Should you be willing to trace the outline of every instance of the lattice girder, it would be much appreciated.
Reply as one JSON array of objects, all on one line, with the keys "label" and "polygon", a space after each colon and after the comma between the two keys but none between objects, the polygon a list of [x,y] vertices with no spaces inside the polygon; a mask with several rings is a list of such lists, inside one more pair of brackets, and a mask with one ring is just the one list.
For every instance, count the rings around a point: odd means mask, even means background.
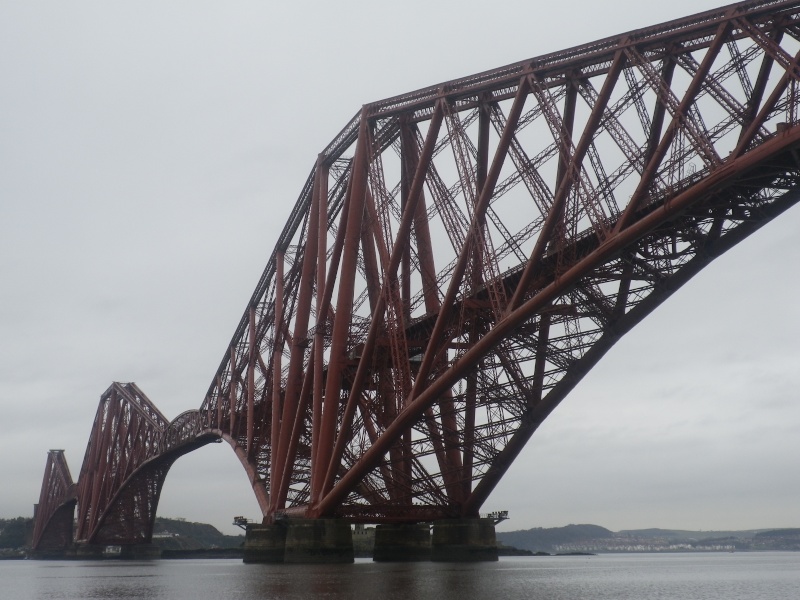
[{"label": "lattice girder", "polygon": [[798,2],[746,2],[520,63],[365,106],[318,159],[200,411],[210,424],[236,434],[246,454],[259,462],[269,502],[266,518],[281,512],[309,516],[337,514],[365,520],[403,520],[475,514],[528,436],[645,306],[658,305],[715,248],[766,220],[771,207],[791,201],[797,166],[790,156],[798,141],[794,88],[798,73]]},{"label": "lattice girder", "polygon": [[[162,439],[169,422],[134,383],[113,383],[101,397],[78,482],[77,540],[93,542],[99,532],[107,511],[112,510],[117,496],[128,480],[145,462],[158,456],[162,451]],[[141,537],[138,532],[129,531],[130,538],[137,540]]]},{"label": "lattice girder", "polygon": [[39,501],[34,514],[34,527],[32,545],[33,551],[49,551],[66,549],[72,543],[74,511],[77,500],[77,490],[76,485],[73,481],[63,450],[49,450]]}]

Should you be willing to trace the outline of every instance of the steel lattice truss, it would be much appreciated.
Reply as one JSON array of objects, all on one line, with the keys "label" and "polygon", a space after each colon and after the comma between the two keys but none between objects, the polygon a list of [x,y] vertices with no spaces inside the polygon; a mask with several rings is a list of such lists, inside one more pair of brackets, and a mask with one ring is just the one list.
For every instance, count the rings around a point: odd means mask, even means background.
[{"label": "steel lattice truss", "polygon": [[711,259],[796,200],[797,93],[800,2],[744,2],[671,23],[618,36],[365,106],[319,157],[200,410],[208,425],[235,438],[262,485],[265,514],[339,515],[369,521],[416,520],[475,514],[535,428],[615,341]]},{"label": "steel lattice truss", "polygon": [[[101,396],[77,485],[73,482],[62,450],[50,450],[39,502],[34,519],[34,550],[41,552],[65,550],[75,541],[85,544],[138,544],[151,542],[159,496],[169,469],[180,456],[223,437],[201,429],[199,412],[195,410],[186,411],[170,423],[134,383],[113,383]],[[73,537],[73,520],[77,526]],[[74,516],[76,504],[78,515]]]},{"label": "steel lattice truss", "polygon": [[160,459],[163,452],[161,440],[170,423],[135,384],[113,383],[101,397],[78,481],[77,539],[93,543],[149,542],[153,529],[142,525],[153,522],[162,485],[171,462],[159,470],[152,465],[142,468],[149,461]]},{"label": "steel lattice truss", "polygon": [[[199,411],[186,412],[163,430],[161,454],[172,456],[213,437],[228,439],[245,467],[267,521],[283,514],[308,517],[339,516],[365,522],[422,521],[475,514],[537,427],[602,356],[623,335],[713,259],[798,201],[800,178],[798,109],[800,69],[800,1],[743,2],[366,105],[318,157]],[[79,539],[85,539],[116,499],[128,494],[116,514],[153,510],[160,486],[113,487],[154,455],[156,437],[134,437],[102,403],[78,487],[98,496],[84,509],[79,499]],[[131,442],[110,444],[128,454],[98,459],[103,429]]]},{"label": "steel lattice truss", "polygon": [[32,548],[36,551],[56,550],[65,548],[72,542],[73,534],[73,518],[75,505],[77,501],[76,488],[66,461],[63,450],[49,450],[40,497],[35,509]]}]

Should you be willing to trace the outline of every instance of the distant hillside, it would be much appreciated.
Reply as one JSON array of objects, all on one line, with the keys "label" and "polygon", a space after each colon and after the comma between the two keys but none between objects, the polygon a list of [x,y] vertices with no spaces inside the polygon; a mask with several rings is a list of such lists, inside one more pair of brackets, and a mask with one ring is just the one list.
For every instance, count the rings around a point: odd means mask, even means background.
[{"label": "distant hillside", "polygon": [[697,531],[656,529],[624,530],[616,533],[595,525],[571,525],[564,527],[544,529],[538,528],[521,531],[500,532],[496,534],[499,543],[527,550],[555,553],[562,552],[686,552],[711,551],[800,551],[800,529],[721,531]]},{"label": "distant hillside", "polygon": [[654,538],[677,539],[683,540],[688,539],[709,539],[733,537],[741,539],[749,539],[766,530],[740,530],[728,531],[724,530],[714,531],[672,530],[653,528],[648,529],[628,530],[622,530],[618,532],[618,535],[636,538]]},{"label": "distant hillside", "polygon": [[154,526],[153,543],[165,550],[194,550],[224,548],[238,548],[244,544],[244,535],[232,536],[223,534],[210,524],[190,522],[180,519],[173,519],[157,517]]},{"label": "distant hillside", "polygon": [[500,532],[496,533],[497,541],[505,545],[532,551],[557,552],[557,546],[590,540],[614,538],[615,534],[611,531],[597,525],[581,524],[555,528],[536,528],[522,531]]},{"label": "distant hillside", "polygon": [[792,528],[790,529],[780,529],[764,531],[761,531],[754,536],[760,539],[766,538],[787,537],[800,537],[800,528]]},{"label": "distant hillside", "polygon": [[32,534],[33,526],[33,519],[25,517],[19,517],[12,519],[0,519],[0,549],[15,549],[24,547],[29,545]]},{"label": "distant hillside", "polygon": [[759,532],[752,540],[752,549],[772,549],[796,551],[800,551],[800,529],[796,528],[790,529],[782,529]]}]

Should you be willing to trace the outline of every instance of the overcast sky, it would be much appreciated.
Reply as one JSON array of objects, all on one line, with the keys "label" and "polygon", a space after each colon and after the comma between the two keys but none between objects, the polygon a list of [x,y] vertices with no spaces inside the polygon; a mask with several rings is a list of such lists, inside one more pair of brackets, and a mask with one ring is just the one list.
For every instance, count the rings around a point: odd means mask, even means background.
[{"label": "overcast sky", "polygon": [[[230,2],[170,1],[109,2],[0,0],[0,415],[0,517],[29,516],[38,497],[48,448],[62,448],[77,479],[99,397],[112,381],[135,381],[168,418],[198,408],[282,227],[318,154],[364,103],[717,6],[722,2],[701,0],[595,2],[444,1]],[[549,418],[483,508],[510,510],[505,530],[592,522],[613,529],[648,527],[717,529],[798,526],[800,427],[800,322],[797,315],[800,209],[794,209],[714,263],[621,341]],[[228,532],[233,515],[261,516],[243,470],[228,445],[215,443],[178,460],[167,478],[158,514],[208,522]]]}]

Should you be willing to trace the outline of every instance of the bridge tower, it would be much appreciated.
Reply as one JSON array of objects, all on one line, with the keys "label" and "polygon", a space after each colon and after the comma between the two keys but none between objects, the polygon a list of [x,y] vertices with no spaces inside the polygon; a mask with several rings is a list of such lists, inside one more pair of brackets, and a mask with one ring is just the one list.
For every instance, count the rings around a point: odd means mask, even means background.
[{"label": "bridge tower", "polygon": [[34,506],[34,530],[32,544],[33,555],[40,558],[63,555],[71,546],[73,541],[73,531],[74,511],[77,500],[76,486],[70,473],[63,450],[49,450],[39,502]]}]

